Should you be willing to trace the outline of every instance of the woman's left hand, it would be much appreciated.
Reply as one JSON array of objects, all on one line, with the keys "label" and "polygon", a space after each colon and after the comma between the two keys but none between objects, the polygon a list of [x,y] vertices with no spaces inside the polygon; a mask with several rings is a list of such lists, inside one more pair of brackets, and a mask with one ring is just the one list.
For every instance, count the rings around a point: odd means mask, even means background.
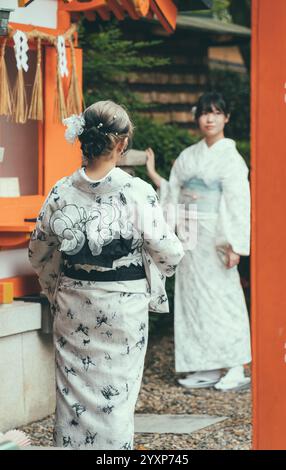
[{"label": "woman's left hand", "polygon": [[230,269],[239,264],[240,260],[240,255],[236,253],[230,248],[229,248],[227,252],[227,259],[226,268],[229,269]]}]

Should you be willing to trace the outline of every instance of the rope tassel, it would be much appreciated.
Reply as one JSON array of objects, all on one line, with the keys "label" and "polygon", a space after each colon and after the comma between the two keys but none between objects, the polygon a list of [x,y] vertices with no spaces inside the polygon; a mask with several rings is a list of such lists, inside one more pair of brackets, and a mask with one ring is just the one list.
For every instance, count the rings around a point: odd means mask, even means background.
[{"label": "rope tassel", "polygon": [[16,123],[25,123],[27,120],[28,109],[27,106],[27,99],[24,81],[23,69],[22,68],[18,70],[18,74],[14,90],[13,91],[13,115]]},{"label": "rope tassel", "polygon": [[13,111],[13,107],[11,87],[10,87],[7,69],[5,61],[5,55],[6,45],[7,39],[5,39],[1,47],[0,64],[0,115],[6,115],[11,116]]},{"label": "rope tassel", "polygon": [[29,112],[29,119],[33,119],[43,121],[43,86],[42,79],[41,60],[42,56],[41,51],[41,38],[37,38],[37,66],[34,84],[32,93],[32,97]]},{"label": "rope tassel", "polygon": [[80,114],[82,110],[82,105],[81,96],[77,74],[76,67],[76,63],[75,50],[72,38],[69,39],[71,53],[71,57],[72,71],[69,89],[67,99],[67,109],[68,115],[76,114]]}]

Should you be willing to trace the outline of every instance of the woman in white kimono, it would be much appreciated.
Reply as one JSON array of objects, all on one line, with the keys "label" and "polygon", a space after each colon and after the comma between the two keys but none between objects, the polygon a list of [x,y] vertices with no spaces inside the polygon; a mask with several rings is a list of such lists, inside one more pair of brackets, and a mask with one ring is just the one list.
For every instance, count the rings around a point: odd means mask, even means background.
[{"label": "woman in white kimono", "polygon": [[[224,127],[229,119],[229,112],[223,96],[217,93],[206,93],[199,99],[195,117],[204,138],[197,143],[185,149],[174,162],[168,182],[156,172],[153,149],[147,149],[147,169],[150,177],[159,189],[160,201],[168,215],[175,205],[182,204],[188,209],[183,220],[187,227],[190,223],[190,243],[184,245],[185,255],[176,272],[175,287],[175,364],[176,372],[188,372],[187,378],[178,380],[180,384],[187,387],[196,388],[214,386],[219,390],[239,389],[248,385],[251,379],[244,376],[244,364],[251,362],[250,333],[247,309],[237,267],[241,255],[249,255],[250,235],[250,198],[247,166],[238,152],[234,141],[224,137]],[[177,222],[177,234],[183,242],[187,228],[183,227],[185,232],[180,236],[179,229],[183,225]],[[229,369],[223,377],[220,369]]]},{"label": "woman in white kimono", "polygon": [[152,186],[116,167],[116,163],[127,146],[132,134],[132,126],[128,114],[118,105],[109,101],[102,101],[88,107],[81,116],[74,115],[63,121],[67,125],[66,138],[71,142],[79,138],[85,162],[83,167],[58,181],[51,190],[42,208],[30,240],[29,251],[30,262],[38,274],[40,283],[50,302],[54,318],[54,342],[56,354],[56,382],[57,390],[54,444],[59,447],[70,447],[76,449],[133,449],[134,411],[140,387],[148,336],[148,309],[160,312],[168,312],[168,303],[164,286],[165,276],[171,276],[183,255],[183,248],[181,243],[165,222],[156,193]]}]

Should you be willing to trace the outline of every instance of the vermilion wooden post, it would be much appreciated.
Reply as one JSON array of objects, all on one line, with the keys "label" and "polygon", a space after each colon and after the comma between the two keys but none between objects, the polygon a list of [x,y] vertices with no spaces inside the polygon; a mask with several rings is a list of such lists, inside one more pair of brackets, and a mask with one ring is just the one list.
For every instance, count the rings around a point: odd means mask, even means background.
[{"label": "vermilion wooden post", "polygon": [[[45,55],[45,105],[44,128],[44,153],[45,157],[44,170],[44,193],[47,194],[56,181],[65,176],[69,175],[77,169],[81,164],[81,154],[78,142],[72,145],[67,142],[64,137],[65,127],[55,118],[54,107],[54,102],[56,83],[56,73],[57,55],[55,47],[47,47]],[[80,91],[82,88],[82,49],[75,49],[77,69]],[[67,53],[68,61],[70,64],[70,51],[68,48]]]},{"label": "vermilion wooden post", "polygon": [[252,0],[252,156],[252,319],[253,343],[253,433],[255,449],[286,449],[286,433],[285,429],[286,415],[286,254],[285,249],[286,227],[286,152],[285,148],[286,120],[286,39],[285,31],[286,19],[286,0]]}]

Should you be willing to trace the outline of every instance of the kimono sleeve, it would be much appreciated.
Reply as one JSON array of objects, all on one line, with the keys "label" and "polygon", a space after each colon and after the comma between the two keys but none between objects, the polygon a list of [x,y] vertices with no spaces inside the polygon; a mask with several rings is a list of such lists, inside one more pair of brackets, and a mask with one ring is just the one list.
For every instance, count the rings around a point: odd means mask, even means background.
[{"label": "kimono sleeve", "polygon": [[50,220],[53,213],[56,210],[55,203],[52,197],[54,188],[52,188],[41,209],[36,221],[36,225],[31,235],[28,250],[28,254],[31,265],[39,277],[39,282],[49,301],[52,302],[53,295],[59,273],[61,260],[61,253],[57,249],[60,244],[58,237],[51,231]]},{"label": "kimono sleeve", "polygon": [[173,275],[177,266],[184,255],[183,245],[168,225],[164,217],[162,209],[159,203],[157,194],[151,185],[147,184],[148,188],[145,197],[145,204],[143,204],[143,246],[148,251],[157,267],[162,274],[168,277]]},{"label": "kimono sleeve", "polygon": [[233,251],[241,255],[249,255],[250,249],[250,191],[248,177],[248,168],[241,156],[238,153],[230,156],[229,162],[225,170],[222,180],[222,196],[219,214],[217,235],[216,239],[217,245],[222,244],[227,244],[231,245]]},{"label": "kimono sleeve", "polygon": [[168,181],[165,178],[161,177],[160,182],[160,188],[158,188],[157,193],[159,200],[160,204],[162,208],[165,219],[172,230],[175,230],[177,223],[177,205],[179,201],[179,198],[184,176],[184,164],[183,166],[184,150],[176,160],[172,167]]}]

